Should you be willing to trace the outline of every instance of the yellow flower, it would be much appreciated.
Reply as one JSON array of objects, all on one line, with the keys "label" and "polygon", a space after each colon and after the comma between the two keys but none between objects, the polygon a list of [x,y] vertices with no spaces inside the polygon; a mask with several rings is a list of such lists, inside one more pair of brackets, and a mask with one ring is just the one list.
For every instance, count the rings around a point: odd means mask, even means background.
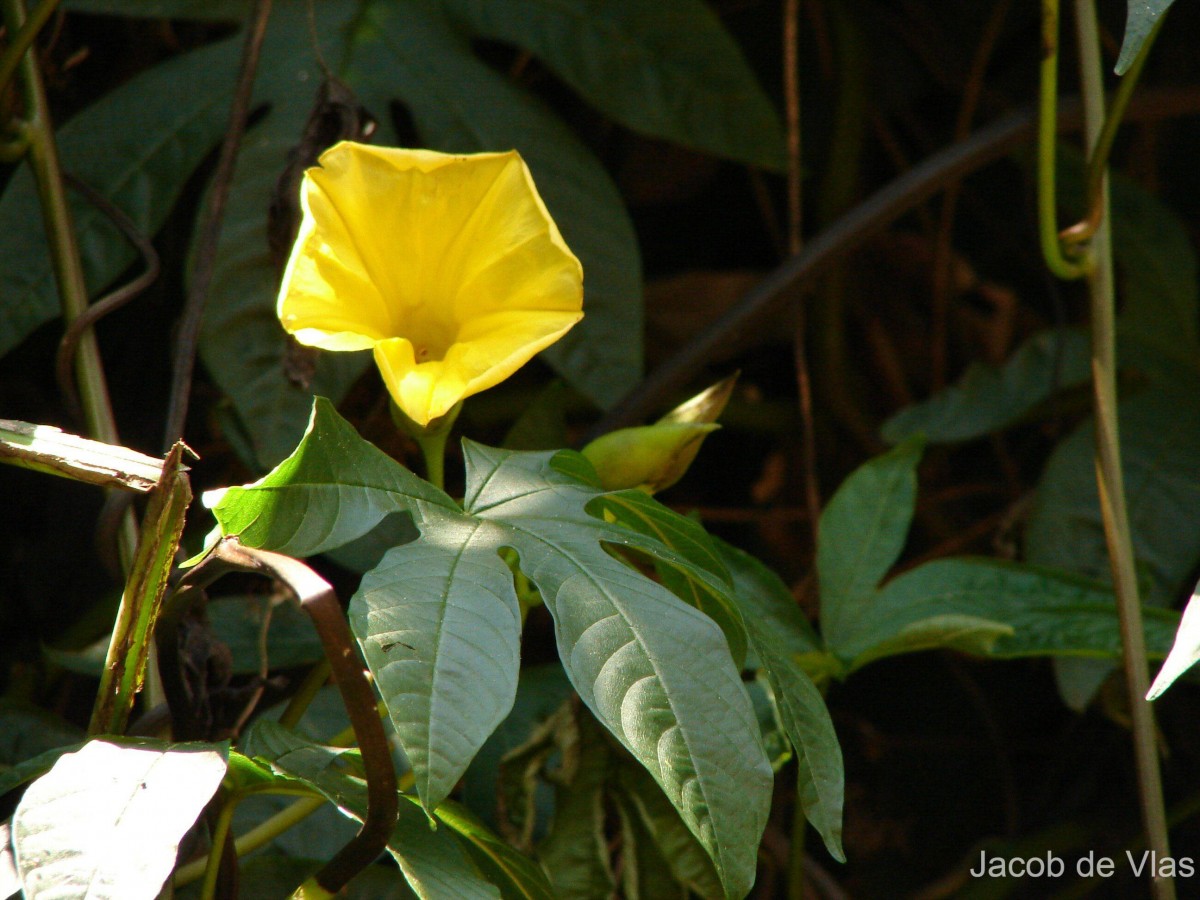
[{"label": "yellow flower", "polygon": [[582,269],[550,217],[520,156],[514,152],[461,155],[377,147],[343,141],[325,152],[304,177],[301,200],[304,217],[282,282],[277,311],[282,325],[302,343],[328,350],[371,350],[396,406],[421,427],[448,412],[459,400],[500,383],[541,350],[557,340],[582,318]]}]

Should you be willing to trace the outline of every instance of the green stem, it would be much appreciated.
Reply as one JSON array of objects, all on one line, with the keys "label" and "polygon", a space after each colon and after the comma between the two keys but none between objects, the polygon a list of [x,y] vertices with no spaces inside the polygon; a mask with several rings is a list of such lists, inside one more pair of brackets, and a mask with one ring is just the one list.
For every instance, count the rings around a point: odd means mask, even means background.
[{"label": "green stem", "polygon": [[804,862],[807,822],[803,811],[803,807],[797,786],[793,810],[791,838],[788,865],[787,890],[788,900],[804,900],[806,895],[804,889]]},{"label": "green stem", "polygon": [[[88,296],[76,235],[66,197],[59,159],[50,121],[47,101],[33,52],[25,52],[19,64],[24,99],[30,162],[38,189],[57,282],[60,290],[64,319],[72,321],[84,312],[88,305]],[[107,443],[119,443],[94,334],[89,333],[81,339],[76,363],[85,415],[89,431],[93,437]],[[26,22],[22,0],[3,0],[5,23],[10,32],[18,32]]]},{"label": "green stem", "polygon": [[1063,233],[1062,237],[1072,243],[1089,240],[1095,233],[1103,216],[1103,186],[1109,160],[1117,132],[1126,112],[1152,46],[1166,17],[1160,15],[1134,61],[1120,81],[1102,127],[1089,154],[1086,176],[1087,219]]},{"label": "green stem", "polygon": [[[64,182],[43,84],[34,53],[27,48],[15,65],[21,81],[26,120],[20,127],[37,187],[64,318],[68,324],[84,313],[89,302],[77,238],[65,193]],[[105,443],[120,445],[95,333],[89,330],[79,340],[75,361],[81,403],[90,436]],[[117,536],[123,570],[128,574],[131,569],[138,541],[137,525],[131,508],[121,518]],[[22,0],[1,0],[5,26],[10,34],[19,35],[37,19],[27,19]],[[164,702],[152,645],[146,681],[147,705],[154,706]],[[44,0],[35,16],[49,13],[52,2]]]},{"label": "green stem", "polygon": [[[1142,814],[1148,845],[1160,859],[1170,856],[1153,711],[1145,697],[1150,683],[1134,557],[1121,465],[1117,404],[1114,283],[1107,178],[1101,174],[1101,222],[1090,247],[1093,264],[1088,272],[1092,325],[1092,365],[1096,408],[1097,468],[1099,497],[1117,597]],[[1105,103],[1099,47],[1099,33],[1092,0],[1075,0],[1087,145],[1095,148],[1101,135]],[[1153,873],[1152,886],[1156,900],[1174,900],[1174,880]]]},{"label": "green stem", "polygon": [[328,682],[331,672],[331,668],[328,659],[324,658],[314,665],[297,691],[293,696],[279,719],[279,724],[286,728],[294,730],[308,707],[319,690]]},{"label": "green stem", "polygon": [[1039,92],[1039,113],[1037,145],[1038,230],[1041,249],[1046,265],[1057,277],[1067,280],[1077,279],[1086,274],[1088,265],[1068,259],[1063,253],[1057,221],[1056,199],[1057,84],[1059,31],[1059,0],[1043,0],[1042,38],[1043,42]]},{"label": "green stem", "polygon": [[449,434],[449,429],[435,431],[418,439],[425,465],[427,480],[439,489],[444,489],[445,448]]},{"label": "green stem", "polygon": [[222,854],[232,822],[233,813],[239,799],[235,796],[231,796],[221,809],[218,815],[211,842],[211,849],[204,872],[204,878],[201,889],[201,900],[210,900],[214,897],[218,878],[221,866]]},{"label": "green stem", "polygon": [[8,85],[22,60],[42,28],[59,5],[59,0],[42,0],[38,7],[19,29],[0,57],[0,91]]},{"label": "green stem", "polygon": [[393,402],[390,407],[393,421],[400,430],[414,439],[421,450],[426,471],[426,479],[440,490],[444,488],[444,464],[446,443],[462,408],[462,400],[443,415],[431,421],[426,425],[421,425],[413,420]]}]

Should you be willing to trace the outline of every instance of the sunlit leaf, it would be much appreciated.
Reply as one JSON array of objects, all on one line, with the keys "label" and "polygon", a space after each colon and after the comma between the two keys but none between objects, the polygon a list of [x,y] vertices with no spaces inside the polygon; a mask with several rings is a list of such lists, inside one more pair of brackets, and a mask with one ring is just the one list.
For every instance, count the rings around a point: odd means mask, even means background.
[{"label": "sunlit leaf", "polygon": [[[467,475],[465,505],[460,512],[450,500],[368,446],[321,401],[304,446],[261,484],[228,491],[214,510],[226,531],[253,545],[278,538],[282,551],[305,556],[362,534],[410,499],[420,538],[392,551],[351,602],[351,620],[409,757],[415,761],[424,804],[433,809],[510,705],[515,666],[508,641],[517,624],[499,550],[514,548],[522,571],[538,589],[555,620],[560,656],[576,690],[605,726],[647,767],[711,855],[730,894],[749,890],[769,800],[771,777],[754,714],[722,630],[710,619],[605,550],[605,546],[626,547],[681,570],[716,591],[729,591],[720,580],[656,539],[589,514],[588,505],[602,494],[582,457],[567,453],[512,453],[464,441]],[[467,742],[435,720],[422,727],[403,709],[417,698],[451,723],[471,720]],[[395,605],[435,611],[422,638],[387,611]],[[456,661],[432,682],[424,675],[443,651]],[[461,712],[453,706],[467,689],[475,696]],[[390,563],[418,559],[416,570]]]},{"label": "sunlit leaf", "polygon": [[227,745],[178,744],[161,749],[150,746],[120,745],[95,739],[78,751],[62,755],[50,771],[27,789],[13,817],[13,845],[26,899],[72,896],[134,900],[155,898],[175,864],[180,840],[196,820],[226,774]]},{"label": "sunlit leaf", "polygon": [[1194,591],[1184,611],[1176,636],[1169,653],[1147,694],[1147,700],[1153,700],[1162,695],[1171,685],[1200,659],[1200,604],[1197,600],[1198,592]]}]

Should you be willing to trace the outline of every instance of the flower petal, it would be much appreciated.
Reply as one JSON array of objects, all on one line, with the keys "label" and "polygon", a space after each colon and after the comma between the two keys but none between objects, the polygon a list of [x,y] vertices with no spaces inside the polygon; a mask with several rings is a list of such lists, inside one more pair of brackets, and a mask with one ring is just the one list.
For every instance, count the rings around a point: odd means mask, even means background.
[{"label": "flower petal", "polygon": [[307,171],[302,196],[304,221],[281,287],[278,311],[284,326],[302,342],[333,350],[374,348],[376,360],[393,400],[415,421],[424,424],[444,414],[466,396],[495,385],[565,333],[582,317],[582,270],[537,193],[527,167],[516,152],[456,156],[426,151],[371,147],[343,141],[320,156],[320,167]]}]

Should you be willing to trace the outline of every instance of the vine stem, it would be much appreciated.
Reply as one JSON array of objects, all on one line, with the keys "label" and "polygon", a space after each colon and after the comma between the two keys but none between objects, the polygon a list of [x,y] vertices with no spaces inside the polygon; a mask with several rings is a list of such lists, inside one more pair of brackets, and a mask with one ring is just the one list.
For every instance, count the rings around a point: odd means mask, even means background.
[{"label": "vine stem", "polygon": [[1130,102],[1151,48],[1166,17],[1161,15],[1156,21],[1133,63],[1121,79],[1102,127],[1092,144],[1087,163],[1086,174],[1086,184],[1087,218],[1063,232],[1061,238],[1065,241],[1074,243],[1090,240],[1099,226],[1104,210],[1103,195],[1108,163],[1115,137]]},{"label": "vine stem", "polygon": [[1042,37],[1042,58],[1040,67],[1039,110],[1037,137],[1037,174],[1038,234],[1044,261],[1053,274],[1064,280],[1075,280],[1085,276],[1090,263],[1068,259],[1064,254],[1057,223],[1056,152],[1058,109],[1059,9],[1059,0],[1043,0]]},{"label": "vine stem", "polygon": [[222,142],[205,213],[196,247],[192,276],[177,334],[168,411],[163,448],[169,447],[182,438],[186,424],[196,353],[205,305],[215,269],[215,261],[225,210],[247,121],[259,61],[273,0],[255,0],[244,42],[237,81],[225,136]]},{"label": "vine stem", "polygon": [[[788,171],[788,214],[787,245],[789,257],[799,254],[803,246],[802,214],[803,203],[802,127],[799,70],[799,0],[785,0],[783,16],[783,77],[787,124]],[[814,548],[816,543],[821,504],[816,464],[815,422],[813,413],[811,376],[808,358],[806,296],[797,300],[795,309],[794,362],[796,373],[799,409],[802,423],[802,440],[801,449],[805,498]],[[807,826],[797,785],[787,873],[787,889],[789,900],[802,900],[804,893],[804,854]]]},{"label": "vine stem", "polygon": [[[88,311],[89,301],[77,237],[66,196],[65,184],[43,83],[32,46],[33,37],[57,4],[51,0],[44,0],[32,18],[28,18],[22,0],[2,0],[3,20],[9,33],[17,36],[2,61],[7,79],[12,64],[21,83],[25,120],[18,125],[37,187],[64,321],[69,325]],[[90,436],[107,444],[120,444],[97,340],[90,328],[80,336],[74,365],[85,422]],[[117,546],[123,572],[129,577],[138,545],[138,527],[131,508],[120,516],[117,532]],[[163,693],[157,671],[155,647],[150,647],[145,682],[147,707],[162,703]],[[14,49],[27,38],[28,42],[18,61]]]},{"label": "vine stem", "polygon": [[59,0],[42,0],[38,7],[20,27],[0,57],[0,91],[7,86],[39,33],[59,5]]},{"label": "vine stem", "polygon": [[[62,171],[41,76],[33,51],[28,49],[21,57],[17,70],[20,77],[25,108],[25,120],[21,128],[38,191],[64,319],[70,324],[88,309],[88,296],[76,233],[66,196]],[[89,435],[105,443],[120,444],[95,335],[90,330],[81,337],[76,358],[76,374],[80,384],[81,400]],[[2,0],[5,23],[10,33],[20,33],[27,22],[22,0]],[[122,559],[126,566],[132,558],[137,537],[135,523],[130,513],[121,532]]]},{"label": "vine stem", "polygon": [[[1092,334],[1092,365],[1096,410],[1097,470],[1099,497],[1117,597],[1142,816],[1148,845],[1158,858],[1169,858],[1168,829],[1163,798],[1153,710],[1145,697],[1150,683],[1131,534],[1128,519],[1121,463],[1117,403],[1115,328],[1115,299],[1107,175],[1100,175],[1100,222],[1090,247],[1091,264],[1087,272],[1091,306]],[[1105,102],[1098,27],[1093,0],[1074,0],[1083,94],[1085,137],[1092,157],[1102,138]],[[1175,900],[1174,880],[1152,871],[1152,889],[1157,900]]]},{"label": "vine stem", "polygon": [[221,863],[226,842],[232,824],[233,814],[237,804],[235,798],[231,798],[221,807],[212,836],[212,850],[208,858],[201,890],[201,900],[213,900],[221,867]]},{"label": "vine stem", "polygon": [[[784,91],[787,116],[788,156],[788,216],[787,246],[790,257],[799,254],[803,247],[802,215],[803,183],[801,105],[799,73],[799,0],[786,0],[783,25]],[[813,412],[811,371],[809,363],[806,296],[796,301],[794,331],[794,361],[796,373],[798,400],[802,426],[801,451],[804,480],[804,492],[814,544],[821,506],[819,483],[816,467],[815,417]]]}]

